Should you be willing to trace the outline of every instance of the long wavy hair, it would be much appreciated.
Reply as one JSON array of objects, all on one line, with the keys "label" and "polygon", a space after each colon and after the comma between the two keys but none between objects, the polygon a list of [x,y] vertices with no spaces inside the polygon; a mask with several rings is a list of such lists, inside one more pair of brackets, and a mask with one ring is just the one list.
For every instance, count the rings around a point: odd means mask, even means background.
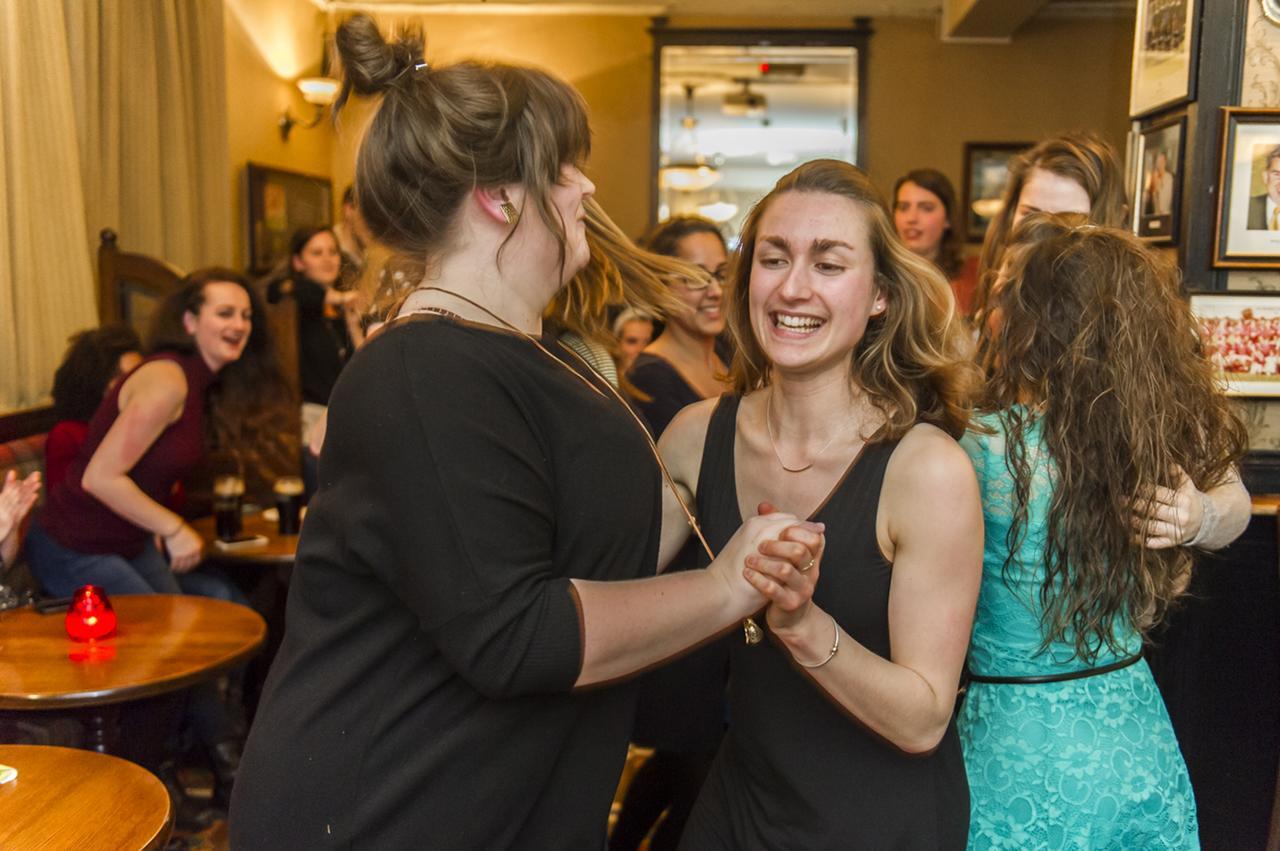
[{"label": "long wavy hair", "polygon": [[980,322],[985,311],[989,290],[999,272],[1001,259],[1010,236],[1022,191],[1033,170],[1039,169],[1075,181],[1085,190],[1090,202],[1089,220],[1095,224],[1110,227],[1124,227],[1129,208],[1125,187],[1124,175],[1117,152],[1109,142],[1092,133],[1070,133],[1043,141],[1017,157],[1011,162],[1001,210],[990,222],[980,256],[977,291],[974,300],[975,315]]},{"label": "long wavy hair", "polygon": [[931,423],[958,438],[969,420],[970,402],[976,378],[968,336],[946,280],[935,265],[911,252],[898,238],[883,201],[866,174],[856,167],[837,160],[817,160],[805,163],[780,179],[773,189],[755,205],[746,218],[726,284],[728,326],[737,344],[729,378],[739,396],[769,385],[772,366],[750,326],[749,285],[760,221],[772,202],[787,192],[826,193],[846,198],[857,206],[867,221],[878,285],[886,295],[887,310],[869,320],[865,333],[850,356],[851,377],[886,419],[876,439],[896,439],[920,421]]},{"label": "long wavy hair", "polygon": [[55,374],[52,391],[54,415],[58,421],[72,421],[89,422],[111,383],[119,374],[119,361],[122,356],[131,352],[141,354],[142,344],[136,331],[132,327],[122,324],[109,324],[100,327],[81,331],[70,338],[67,351]]},{"label": "long wavy hair", "polygon": [[1014,484],[1014,516],[1004,570],[1007,578],[1027,532],[1035,449],[1028,436],[1038,422],[1055,475],[1043,561],[1047,570],[1038,595],[1043,611],[1043,649],[1058,641],[1072,642],[1079,657],[1091,662],[1104,647],[1119,653],[1115,627],[1127,623],[1144,632],[1162,619],[1183,586],[1193,559],[1187,548],[1147,549],[1133,538],[1132,507],[1146,505],[1151,485],[1177,487],[1175,468],[1181,467],[1202,491],[1225,482],[1248,445],[1244,425],[1217,387],[1214,371],[1205,356],[1195,320],[1180,293],[1177,269],[1125,231],[1088,224],[1084,216],[1032,214],[1022,221],[1011,236],[1003,272],[992,294],[991,320],[982,327],[978,357],[988,376],[980,407],[997,415],[1006,429],[1007,462]]},{"label": "long wavy hair", "polygon": [[205,287],[212,283],[230,283],[241,287],[248,294],[253,324],[241,358],[221,369],[210,392],[206,429],[214,451],[235,455],[243,466],[251,492],[266,492],[277,475],[296,475],[300,456],[296,399],[282,371],[262,301],[244,276],[228,268],[210,267],[187,274],[177,289],[161,303],[153,317],[147,340],[148,355],[167,350],[189,355],[198,351],[194,340],[182,323],[184,314],[198,315],[205,299]]}]

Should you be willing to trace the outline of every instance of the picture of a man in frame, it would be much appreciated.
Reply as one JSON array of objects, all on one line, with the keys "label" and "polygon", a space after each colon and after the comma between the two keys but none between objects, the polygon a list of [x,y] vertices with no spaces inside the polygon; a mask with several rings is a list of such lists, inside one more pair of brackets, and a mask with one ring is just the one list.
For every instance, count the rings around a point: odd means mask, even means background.
[{"label": "picture of a man in frame", "polygon": [[1260,176],[1265,192],[1250,197],[1246,229],[1280,231],[1280,145],[1275,145],[1267,149],[1263,157],[1255,160],[1253,185],[1258,185]]}]

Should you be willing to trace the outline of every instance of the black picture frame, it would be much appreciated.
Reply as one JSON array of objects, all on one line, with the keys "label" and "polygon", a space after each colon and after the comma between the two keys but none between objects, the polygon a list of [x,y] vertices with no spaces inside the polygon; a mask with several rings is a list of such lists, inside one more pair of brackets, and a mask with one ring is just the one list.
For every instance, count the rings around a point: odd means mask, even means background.
[{"label": "black picture frame", "polygon": [[1189,305],[1199,324],[1207,356],[1218,369],[1225,394],[1230,396],[1280,398],[1280,291],[1214,291],[1196,290],[1189,293]]},{"label": "black picture frame", "polygon": [[246,247],[248,255],[246,267],[250,274],[259,275],[267,273],[288,255],[289,239],[298,228],[331,225],[333,214],[333,196],[331,180],[327,177],[307,174],[249,162],[246,167],[247,240]]},{"label": "black picture frame", "polygon": [[1134,44],[1132,58],[1129,112],[1134,120],[1195,100],[1199,47],[1200,0],[1138,0],[1135,17]]},{"label": "black picture frame", "polygon": [[1134,232],[1149,243],[1161,245],[1176,245],[1179,238],[1179,224],[1182,218],[1182,203],[1187,132],[1187,120],[1185,111],[1147,120],[1139,128],[1130,195],[1134,200]]},{"label": "black picture frame", "polygon": [[1016,156],[1033,146],[1030,142],[969,142],[964,144],[963,227],[965,238],[970,242],[983,242],[990,222],[999,211],[1007,182],[1009,165]]},{"label": "black picture frame", "polygon": [[1280,211],[1280,109],[1222,107],[1222,116],[1218,192],[1213,266],[1220,268],[1280,268],[1280,229],[1270,228],[1269,223],[1280,224],[1275,212]]}]

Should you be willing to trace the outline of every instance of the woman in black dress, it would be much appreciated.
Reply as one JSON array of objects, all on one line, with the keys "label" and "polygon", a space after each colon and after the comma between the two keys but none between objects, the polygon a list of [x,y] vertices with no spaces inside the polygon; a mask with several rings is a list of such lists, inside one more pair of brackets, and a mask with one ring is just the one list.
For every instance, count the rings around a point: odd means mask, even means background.
[{"label": "woman in black dress", "polygon": [[670,545],[661,542],[663,486],[645,435],[626,406],[564,347],[538,339],[544,309],[587,258],[582,205],[594,188],[578,167],[588,152],[589,132],[581,99],[566,83],[537,70],[471,62],[428,68],[417,39],[386,43],[369,17],[346,20],[336,35],[350,92],[384,95],[359,152],[356,195],[371,233],[383,244],[426,261],[427,277],[345,368],[332,396],[317,493],[310,504],[290,588],[286,632],[249,739],[232,803],[231,840],[234,847],[601,848],[611,795],[624,759],[635,689],[620,680],[730,626],[762,605],[763,597],[744,580],[744,558],[779,551],[765,569],[808,563],[821,544],[817,529],[786,516],[752,519],[707,570],[651,577]]},{"label": "woman in black dress", "polygon": [[696,493],[698,513],[713,549],[763,502],[825,524],[827,531],[821,567],[787,571],[782,582],[748,571],[748,577],[772,602],[765,616],[771,641],[731,648],[730,728],[684,833],[682,849],[800,849],[964,848],[969,812],[967,784],[952,713],[980,581],[983,521],[973,468],[954,438],[964,429],[971,376],[967,340],[944,277],[900,242],[867,176],[846,162],[809,162],[783,178],[749,215],[729,284],[729,322],[741,351],[732,368],[736,395],[697,404],[678,415],[660,441],[672,476]]}]

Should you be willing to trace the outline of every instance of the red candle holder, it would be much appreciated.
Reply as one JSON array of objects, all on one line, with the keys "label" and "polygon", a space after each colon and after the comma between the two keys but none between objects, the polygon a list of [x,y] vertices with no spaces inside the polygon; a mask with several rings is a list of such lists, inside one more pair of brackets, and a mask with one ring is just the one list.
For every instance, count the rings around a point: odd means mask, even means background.
[{"label": "red candle holder", "polygon": [[117,619],[106,592],[101,587],[86,584],[75,591],[65,619],[65,628],[69,637],[78,641],[92,641],[113,635],[116,629]]}]

